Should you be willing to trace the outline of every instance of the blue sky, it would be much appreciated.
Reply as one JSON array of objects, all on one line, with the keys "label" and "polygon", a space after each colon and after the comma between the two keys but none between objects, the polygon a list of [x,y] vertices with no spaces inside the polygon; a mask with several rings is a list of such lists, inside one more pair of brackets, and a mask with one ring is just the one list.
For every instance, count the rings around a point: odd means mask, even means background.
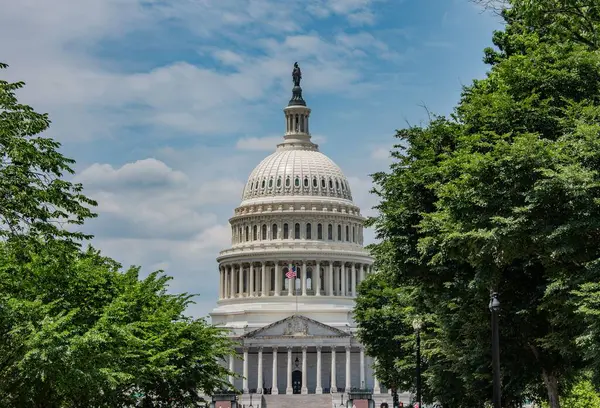
[{"label": "blue sky", "polygon": [[63,143],[63,152],[77,161],[75,179],[85,184],[87,194],[99,202],[99,218],[88,223],[86,229],[95,235],[93,244],[125,265],[142,265],[144,274],[161,267],[174,277],[171,290],[201,294],[190,311],[197,316],[207,315],[217,298],[218,273],[215,256],[230,243],[228,220],[239,201],[246,178],[258,162],[273,151],[284,130],[283,109],[291,94],[291,69],[295,60],[302,66],[304,97],[312,109],[311,130],[321,149],[346,172],[356,201],[368,216],[377,200],[369,194],[371,173],[387,168],[395,129],[426,121],[425,105],[434,113],[449,114],[460,96],[461,86],[484,76],[487,68],[481,61],[483,48],[490,45],[492,31],[501,27],[498,17],[483,12],[467,0],[79,0],[24,0],[5,4],[0,19],[0,37],[7,39],[0,48],[0,59],[11,67],[1,74],[11,80],[26,80],[27,86],[19,95],[22,101],[50,114],[53,124],[49,134]]}]

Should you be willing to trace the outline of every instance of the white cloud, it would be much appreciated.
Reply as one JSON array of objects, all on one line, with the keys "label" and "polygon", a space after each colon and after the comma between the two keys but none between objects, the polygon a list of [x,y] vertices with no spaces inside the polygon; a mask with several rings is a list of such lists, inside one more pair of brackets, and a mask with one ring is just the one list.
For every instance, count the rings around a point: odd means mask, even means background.
[{"label": "white cloud", "polygon": [[270,136],[268,137],[252,137],[242,138],[238,140],[236,144],[236,148],[242,150],[265,151],[274,151],[277,144],[282,143],[284,139],[280,136]]},{"label": "white cloud", "polygon": [[386,161],[390,160],[391,157],[390,152],[390,148],[388,147],[373,147],[371,150],[370,157],[374,160],[382,160]]}]

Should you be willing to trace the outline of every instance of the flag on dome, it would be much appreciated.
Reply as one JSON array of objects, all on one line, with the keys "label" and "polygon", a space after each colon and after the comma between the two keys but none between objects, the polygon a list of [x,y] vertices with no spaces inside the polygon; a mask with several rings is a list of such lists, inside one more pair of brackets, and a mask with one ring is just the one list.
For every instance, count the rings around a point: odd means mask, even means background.
[{"label": "flag on dome", "polygon": [[287,273],[286,272],[286,277],[291,280],[292,279],[296,277],[296,266],[294,265],[293,264]]}]

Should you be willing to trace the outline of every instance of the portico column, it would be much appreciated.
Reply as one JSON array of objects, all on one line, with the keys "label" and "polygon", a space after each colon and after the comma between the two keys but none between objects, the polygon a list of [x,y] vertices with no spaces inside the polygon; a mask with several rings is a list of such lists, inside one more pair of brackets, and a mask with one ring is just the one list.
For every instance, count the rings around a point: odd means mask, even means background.
[{"label": "portico column", "polygon": [[266,263],[264,262],[262,262],[261,279],[261,296],[267,296],[266,283],[267,279],[266,278]]},{"label": "portico column", "polygon": [[274,296],[280,296],[281,288],[281,279],[279,267],[279,262],[276,261],[274,270],[275,272],[275,283]]},{"label": "portico column", "polygon": [[287,383],[286,394],[293,394],[292,381],[292,347],[288,346],[287,349]]},{"label": "portico column", "polygon": [[243,289],[243,265],[240,265],[238,276],[238,297],[242,297]]},{"label": "portico column", "polygon": [[321,292],[321,285],[320,262],[317,262],[316,265],[316,276],[314,280],[315,281],[315,285],[314,287],[316,296],[320,296],[321,295],[320,290]]},{"label": "portico column", "polygon": [[277,358],[278,348],[273,346],[272,351],[273,355],[272,356],[272,385],[271,394],[276,395],[278,394],[278,379],[277,366],[278,368],[277,362]]},{"label": "portico column", "polygon": [[361,264],[360,269],[360,282],[364,281],[365,277],[365,265],[363,264]]},{"label": "portico column", "polygon": [[337,378],[336,365],[336,347],[332,345],[331,350],[331,393],[336,393],[337,391]]},{"label": "portico column", "polygon": [[352,263],[351,270],[351,284],[352,296],[355,297],[356,297],[356,268],[354,263]]},{"label": "portico column", "polygon": [[345,264],[342,264],[341,268],[340,266],[341,274],[341,284],[342,288],[341,292],[341,296],[346,296],[347,294],[347,272]]},{"label": "portico column", "polygon": [[360,349],[360,385],[361,389],[362,389],[366,388],[365,379],[365,356],[364,349],[362,346]]},{"label": "portico column", "polygon": [[307,381],[307,346],[302,346],[302,384],[301,393],[304,394],[308,394]]},{"label": "portico column", "polygon": [[341,279],[340,275],[340,271],[338,266],[335,266],[334,269],[334,293],[338,296],[342,295],[341,294],[340,289],[340,279]]},{"label": "portico column", "polygon": [[254,265],[252,262],[250,265],[249,271],[248,286],[247,284],[248,290],[248,296],[250,297],[254,297],[255,293],[254,294],[255,280],[254,269]]},{"label": "portico column", "polygon": [[248,348],[244,346],[243,353],[243,393],[247,394],[248,392]]},{"label": "portico column", "polygon": [[317,374],[316,381],[316,388],[315,393],[318,394],[322,394],[323,390],[322,389],[322,354],[321,356],[322,347],[320,346],[316,346],[317,352],[317,357],[316,376]]},{"label": "portico column", "polygon": [[224,280],[223,273],[223,267],[221,266],[219,266],[219,300],[222,299],[223,299],[223,278]]},{"label": "portico column", "polygon": [[257,377],[258,378],[257,385],[257,393],[262,395],[263,391],[263,347],[259,347],[258,352],[258,365],[257,372],[258,370]]},{"label": "portico column", "polygon": [[[381,394],[381,390],[379,381],[375,373],[374,369],[373,369],[374,387],[374,394]],[[373,363],[375,363],[375,361],[377,360],[373,359]]]},{"label": "portico column", "polygon": [[351,389],[351,348],[350,346],[346,346],[346,380],[345,391],[350,393]]},{"label": "portico column", "polygon": [[333,263],[331,260],[329,264],[328,283],[328,294],[329,296],[333,296],[333,292],[334,284],[333,285],[334,279],[333,281],[334,273],[334,268]]},{"label": "portico column", "polygon": [[306,296],[307,294],[306,289],[307,291],[306,285],[307,287],[307,275],[308,277],[307,270],[307,265],[306,261],[303,261],[302,266],[301,279],[302,277],[302,286],[301,284],[302,290],[302,296]]},{"label": "portico column", "polygon": [[[235,373],[234,366],[234,361],[235,355],[230,355],[229,358],[229,371],[233,373],[234,371]],[[234,377],[233,375],[229,375],[228,380],[231,385],[232,389],[234,386]]]}]

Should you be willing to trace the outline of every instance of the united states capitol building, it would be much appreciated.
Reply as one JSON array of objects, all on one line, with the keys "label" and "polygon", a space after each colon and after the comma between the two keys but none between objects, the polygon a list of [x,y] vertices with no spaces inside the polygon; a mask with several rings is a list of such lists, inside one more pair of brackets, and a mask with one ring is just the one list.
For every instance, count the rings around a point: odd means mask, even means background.
[{"label": "united states capitol building", "polygon": [[371,389],[378,403],[392,400],[373,375],[372,362],[357,338],[353,310],[358,284],[373,271],[373,259],[363,247],[363,216],[353,201],[351,187],[341,169],[311,141],[310,124],[311,111],[302,96],[300,69],[296,64],[293,75],[294,83],[292,98],[284,109],[285,134],[273,153],[265,158],[251,173],[243,191],[241,204],[236,208],[230,222],[232,234],[231,248],[221,251],[218,257],[220,280],[219,300],[211,315],[213,324],[228,329],[230,336],[239,343],[238,356],[229,360],[229,369],[241,376],[229,379],[233,387],[243,392],[242,401],[247,401],[250,394],[254,397],[253,407],[279,407],[277,396],[287,395],[314,396],[312,407],[339,406],[340,395],[354,389]]}]

